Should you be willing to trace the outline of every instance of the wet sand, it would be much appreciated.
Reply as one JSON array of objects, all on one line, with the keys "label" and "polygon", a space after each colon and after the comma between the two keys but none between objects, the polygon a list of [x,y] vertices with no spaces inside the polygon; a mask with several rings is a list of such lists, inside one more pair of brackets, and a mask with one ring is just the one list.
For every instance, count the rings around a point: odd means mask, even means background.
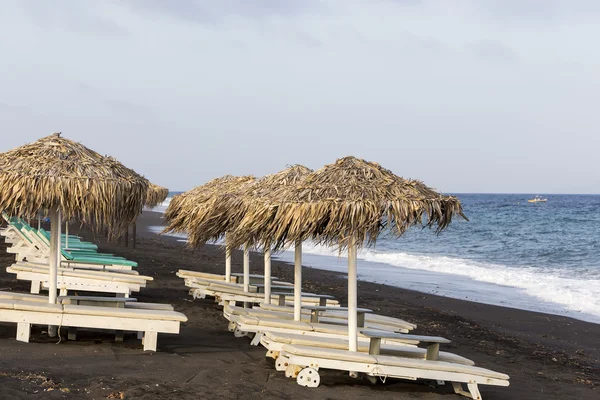
[{"label": "wet sand", "polygon": [[[217,273],[224,273],[224,254],[219,247],[207,245],[197,250],[187,249],[176,239],[151,233],[144,228],[160,224],[161,213],[145,212],[138,221],[138,244],[135,250],[118,243],[108,243],[86,231],[72,226],[72,232],[99,243],[101,251],[117,254],[139,262],[139,273],[155,277],[155,281],[134,296],[141,301],[171,304],[189,317],[178,335],[159,335],[158,352],[143,352],[136,336],[126,336],[124,343],[116,343],[109,333],[82,331],[75,342],[57,340],[48,338],[43,327],[33,327],[31,344],[15,341],[16,325],[0,323],[0,399],[42,398],[47,399],[102,399],[106,398],[145,399],[400,399],[459,399],[449,385],[433,388],[423,383],[392,380],[375,385],[351,379],[344,373],[333,371],[322,373],[322,385],[315,389],[303,388],[274,369],[272,360],[265,358],[264,348],[251,346],[248,338],[236,338],[229,332],[220,308],[211,300],[191,300],[183,281],[174,274],[180,268]],[[453,341],[442,348],[472,359],[480,366],[510,374],[510,387],[480,386],[483,399],[600,399],[600,326],[568,318],[446,298],[378,284],[359,282],[359,306],[370,308],[379,313],[403,318],[419,324],[415,333],[443,336]],[[345,304],[346,280],[342,274],[305,267],[304,274],[304,291],[332,294]],[[15,260],[0,247],[0,288],[28,293],[29,285],[16,279],[4,269]],[[273,261],[273,275],[291,282],[294,268],[285,263]],[[262,273],[262,253],[251,253],[251,273]],[[234,252],[233,269],[241,271],[242,252]]]}]

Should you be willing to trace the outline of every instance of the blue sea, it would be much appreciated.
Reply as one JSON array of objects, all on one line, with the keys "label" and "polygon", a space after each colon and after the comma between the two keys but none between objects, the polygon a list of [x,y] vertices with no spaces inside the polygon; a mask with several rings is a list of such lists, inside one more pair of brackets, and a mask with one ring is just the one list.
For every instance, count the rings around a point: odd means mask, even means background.
[{"label": "blue sea", "polygon": [[[527,203],[534,194],[456,194],[462,203],[469,222],[457,218],[447,229],[437,236],[433,230],[414,228],[398,239],[388,234],[382,234],[374,248],[363,249],[359,253],[358,275],[361,280],[382,283],[423,292],[496,305],[563,315],[600,324],[600,195],[542,195],[549,200],[545,203]],[[305,243],[303,247],[303,264],[312,267],[340,271],[346,271],[347,259],[330,249]],[[288,261],[293,261],[293,252],[284,252],[276,257]],[[171,198],[156,210],[163,211]]]}]

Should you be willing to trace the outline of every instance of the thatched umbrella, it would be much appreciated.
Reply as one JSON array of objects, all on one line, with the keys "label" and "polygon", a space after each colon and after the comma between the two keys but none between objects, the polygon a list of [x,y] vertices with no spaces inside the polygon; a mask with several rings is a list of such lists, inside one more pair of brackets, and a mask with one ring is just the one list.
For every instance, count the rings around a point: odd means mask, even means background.
[{"label": "thatched umbrella", "polygon": [[163,187],[152,183],[151,182],[147,192],[146,200],[144,205],[149,208],[154,208],[164,202],[168,196],[169,192],[169,189]]},{"label": "thatched umbrella", "polygon": [[61,215],[67,219],[78,217],[85,221],[94,221],[94,228],[105,224],[113,234],[123,232],[142,210],[149,184],[147,180],[111,157],[102,156],[80,144],[61,137],[59,132],[0,155],[0,209],[12,215],[26,217],[35,216],[40,210],[48,209],[51,220],[51,243],[49,303],[55,303],[57,294],[57,270],[61,257],[61,242],[60,225]]},{"label": "thatched umbrella", "polygon": [[[206,216],[208,212],[220,196],[234,191],[239,189],[240,186],[251,183],[255,178],[252,176],[235,176],[227,175],[222,177],[214,179],[203,185],[194,188],[189,191],[173,197],[165,213],[164,217],[167,225],[163,232],[188,233],[188,243],[194,243],[196,240],[193,235],[195,231],[193,227]],[[231,247],[226,244],[226,281],[229,282],[231,275]],[[249,250],[246,245],[244,249],[244,270],[249,270]]]},{"label": "thatched umbrella", "polygon": [[[190,222],[187,230],[190,237],[189,243],[194,246],[199,246],[211,240],[218,240],[227,232],[236,228],[244,218],[249,207],[254,209],[253,203],[264,204],[273,202],[276,196],[282,196],[286,188],[294,186],[303,180],[312,170],[300,165],[293,165],[277,173],[265,176],[255,181],[233,187],[214,198],[207,207],[203,209],[203,213],[196,215],[196,219]],[[265,302],[269,303],[271,299],[271,251],[267,246],[264,250],[265,268],[264,272],[265,286]],[[295,292],[298,298],[298,312],[300,312],[301,276],[301,247],[297,247],[295,270]],[[244,288],[247,288],[249,279],[249,271],[244,269]],[[248,243],[254,242],[254,238],[250,237],[243,245],[247,248]],[[275,211],[270,209],[264,209],[264,212]]]},{"label": "thatched umbrella", "polygon": [[254,244],[277,250],[311,239],[317,243],[337,247],[340,251],[348,249],[348,316],[349,350],[357,351],[357,280],[356,267],[357,247],[374,245],[379,234],[386,228],[399,237],[410,227],[416,225],[432,227],[436,226],[438,232],[449,225],[454,215],[464,216],[460,202],[456,197],[441,195],[418,181],[401,178],[378,164],[351,157],[345,157],[309,175],[299,184],[287,189],[282,197],[272,203],[255,203],[246,211],[246,216],[233,233],[231,243],[235,245],[251,237],[255,238]]}]

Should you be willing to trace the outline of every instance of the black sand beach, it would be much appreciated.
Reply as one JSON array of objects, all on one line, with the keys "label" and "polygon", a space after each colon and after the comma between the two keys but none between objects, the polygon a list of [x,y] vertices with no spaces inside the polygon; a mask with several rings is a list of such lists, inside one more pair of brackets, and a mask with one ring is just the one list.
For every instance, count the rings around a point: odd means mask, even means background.
[{"label": "black sand beach", "polygon": [[[0,399],[102,399],[106,398],[129,399],[364,399],[368,398],[455,399],[450,385],[434,388],[424,384],[390,380],[376,385],[350,379],[342,372],[323,372],[321,386],[315,389],[303,388],[274,369],[263,348],[250,346],[248,338],[237,339],[228,330],[220,308],[210,300],[192,300],[180,278],[174,274],[180,268],[218,273],[224,272],[224,255],[218,246],[205,246],[198,250],[188,250],[176,239],[151,234],[145,227],[161,224],[161,213],[145,212],[138,220],[138,245],[135,250],[97,238],[89,232],[73,227],[73,232],[99,243],[101,251],[114,253],[139,262],[139,273],[155,277],[155,281],[135,296],[141,301],[169,303],[188,316],[189,321],[183,324],[180,335],[159,335],[158,353],[144,353],[135,337],[127,336],[124,343],[115,343],[111,335],[99,332],[82,332],[76,342],[48,338],[42,327],[34,327],[30,344],[16,342],[16,324],[0,324]],[[400,317],[419,324],[415,333],[442,336],[452,340],[444,349],[472,359],[480,366],[510,374],[510,387],[480,387],[484,399],[600,399],[600,326],[568,318],[462,301],[371,283],[359,282],[359,305],[370,308],[381,314]],[[307,268],[304,272],[304,290],[313,292],[330,293],[345,304],[346,279],[338,273]],[[3,270],[14,261],[14,257],[0,249],[0,289],[28,292],[28,286]],[[284,280],[292,281],[293,271],[288,264],[273,261],[273,274]],[[251,256],[252,273],[261,273],[263,255],[254,252]],[[233,255],[233,267],[241,270],[241,252]]]}]

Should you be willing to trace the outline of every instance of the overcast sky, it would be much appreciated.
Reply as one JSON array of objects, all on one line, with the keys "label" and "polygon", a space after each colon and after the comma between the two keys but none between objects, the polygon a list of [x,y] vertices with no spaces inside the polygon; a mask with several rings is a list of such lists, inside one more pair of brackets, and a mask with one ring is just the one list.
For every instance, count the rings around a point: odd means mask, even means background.
[{"label": "overcast sky", "polygon": [[112,155],[154,182],[174,190],[185,190],[224,174],[268,174],[298,162],[314,169],[348,154],[378,162],[402,177],[421,179],[430,186],[452,192],[600,193],[600,46],[600,0],[574,0],[185,0],[4,0],[0,2],[0,151],[5,151],[56,131],[101,153]]}]

